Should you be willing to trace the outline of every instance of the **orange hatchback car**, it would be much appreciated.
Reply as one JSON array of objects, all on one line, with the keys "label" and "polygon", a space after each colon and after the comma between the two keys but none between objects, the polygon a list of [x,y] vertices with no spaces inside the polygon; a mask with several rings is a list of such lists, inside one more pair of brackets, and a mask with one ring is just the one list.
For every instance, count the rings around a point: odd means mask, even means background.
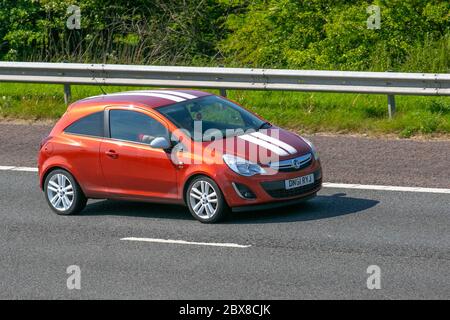
[{"label": "orange hatchback car", "polygon": [[169,203],[186,205],[193,216],[201,222],[212,223],[224,218],[229,211],[255,210],[292,204],[314,197],[321,187],[322,173],[318,154],[312,143],[296,134],[277,127],[229,100],[206,92],[191,90],[165,90],[133,91],[90,97],[71,104],[48,136],[41,143],[38,162],[40,184],[50,208],[60,215],[68,215],[80,212],[86,205],[88,198],[107,199],[121,199]]}]

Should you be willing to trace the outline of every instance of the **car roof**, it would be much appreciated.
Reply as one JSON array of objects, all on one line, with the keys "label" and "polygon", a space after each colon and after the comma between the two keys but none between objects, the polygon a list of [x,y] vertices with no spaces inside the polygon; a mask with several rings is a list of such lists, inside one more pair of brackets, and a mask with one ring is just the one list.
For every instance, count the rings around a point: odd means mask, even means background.
[{"label": "car roof", "polygon": [[70,105],[69,109],[73,111],[73,109],[81,109],[84,107],[90,107],[94,105],[118,105],[122,104],[127,105],[138,105],[142,107],[146,107],[151,109],[197,98],[205,96],[212,95],[211,93],[195,90],[160,89],[153,90],[138,90],[114,93],[89,97],[78,101]]}]

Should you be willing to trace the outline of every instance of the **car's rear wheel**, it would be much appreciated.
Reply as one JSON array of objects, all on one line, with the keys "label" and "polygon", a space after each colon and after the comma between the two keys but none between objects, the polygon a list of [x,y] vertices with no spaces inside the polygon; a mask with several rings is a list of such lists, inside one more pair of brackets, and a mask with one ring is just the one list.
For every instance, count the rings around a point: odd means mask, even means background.
[{"label": "car's rear wheel", "polygon": [[87,199],[83,193],[79,185],[70,173],[60,168],[49,173],[44,182],[44,191],[47,202],[53,211],[60,215],[73,215],[83,210],[87,203]]},{"label": "car's rear wheel", "polygon": [[229,210],[222,193],[217,184],[211,179],[205,176],[199,176],[191,181],[186,192],[186,201],[190,211],[194,218],[204,223],[212,223],[217,222],[225,218]]}]

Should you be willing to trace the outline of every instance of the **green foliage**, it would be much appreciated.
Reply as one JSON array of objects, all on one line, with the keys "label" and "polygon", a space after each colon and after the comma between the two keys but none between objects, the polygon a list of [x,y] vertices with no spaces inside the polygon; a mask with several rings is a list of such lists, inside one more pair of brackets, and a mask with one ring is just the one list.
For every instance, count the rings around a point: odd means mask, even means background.
[{"label": "green foliage", "polygon": [[[440,0],[151,0],[0,0],[0,60],[98,63],[165,64],[202,66],[223,64],[239,67],[261,67],[311,69],[426,72],[450,73],[450,2]],[[398,112],[393,120],[386,119],[386,96],[276,92],[230,92],[230,96],[276,124],[310,132],[321,131],[373,133],[395,133],[403,137],[419,134],[450,133],[450,101],[444,97],[397,97]],[[58,118],[65,110],[61,87],[7,84],[0,84],[0,116],[26,118]],[[68,5],[78,5],[81,10],[81,30],[69,30],[66,26]],[[369,5],[379,5],[381,12],[381,25],[379,29],[367,29],[368,14],[366,10]],[[101,93],[98,87],[74,86],[73,99]],[[125,88],[107,88],[116,91]]]},{"label": "green foliage", "polygon": [[[258,0],[249,5],[245,13],[232,15],[228,18],[226,26],[231,31],[227,38],[220,42],[220,48],[227,56],[229,63],[259,67],[282,67],[310,69],[373,70],[377,71],[398,70],[415,71],[446,72],[450,69],[448,42],[450,11],[450,1],[409,0],[350,1],[340,0]],[[366,8],[371,4],[379,5],[381,13],[381,29],[368,29]]]},{"label": "green foliage", "polygon": [[[211,0],[182,1],[178,0],[76,0],[0,0],[0,60],[18,60],[158,64],[217,65],[286,68],[391,71],[446,72],[450,69],[450,2],[439,0]],[[81,30],[69,30],[65,25],[70,14],[66,9],[73,3],[81,8]],[[381,29],[367,29],[368,14],[366,10],[369,5],[379,5],[381,12]]]},{"label": "green foliage", "polygon": [[[219,25],[223,15],[229,9],[222,6],[214,0],[186,1],[168,0],[114,0],[38,0],[0,0],[0,57],[4,60],[19,60],[89,62],[175,64],[202,60],[206,62],[216,55],[215,45],[222,31]],[[70,30],[65,26],[70,14],[66,12],[69,5],[78,5],[81,11],[81,30]]]}]

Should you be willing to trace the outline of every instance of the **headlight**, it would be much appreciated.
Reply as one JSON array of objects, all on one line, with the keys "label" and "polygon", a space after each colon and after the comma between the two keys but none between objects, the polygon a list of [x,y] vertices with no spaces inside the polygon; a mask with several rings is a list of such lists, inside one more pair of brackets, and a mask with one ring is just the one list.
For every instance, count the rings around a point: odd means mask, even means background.
[{"label": "headlight", "polygon": [[222,156],[224,161],[227,164],[230,169],[239,174],[243,176],[252,176],[258,174],[264,174],[267,172],[257,164],[254,163],[236,156],[226,154]]},{"label": "headlight", "polygon": [[303,140],[308,144],[311,149],[311,153],[312,152],[315,159],[315,160],[319,160],[319,155],[317,151],[312,142],[307,139],[302,137]]}]

